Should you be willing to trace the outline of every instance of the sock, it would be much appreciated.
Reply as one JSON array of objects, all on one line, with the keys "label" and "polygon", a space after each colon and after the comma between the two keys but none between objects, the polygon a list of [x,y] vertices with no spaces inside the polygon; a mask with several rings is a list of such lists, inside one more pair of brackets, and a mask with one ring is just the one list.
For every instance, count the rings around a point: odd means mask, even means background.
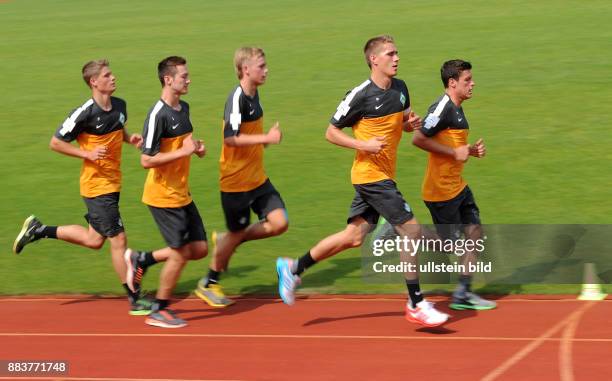
[{"label": "sock", "polygon": [[137,259],[140,266],[146,269],[148,267],[156,263],[158,263],[157,262],[153,256],[152,252],[137,251],[138,255],[138,259]]},{"label": "sock", "polygon": [[123,283],[123,286],[127,294],[128,300],[130,303],[131,304],[135,304],[138,300],[140,297],[140,292],[132,292],[129,288],[126,283]]},{"label": "sock", "polygon": [[420,289],[419,278],[412,280],[405,279],[408,290],[409,298],[411,305],[412,308],[415,308],[417,303],[418,303],[424,300]]},{"label": "sock", "polygon": [[44,238],[58,239],[57,238],[57,231],[58,227],[56,226],[51,226],[43,225],[38,228],[39,229],[34,230],[34,234],[37,239]]},{"label": "sock", "polygon": [[152,305],[152,309],[151,307],[152,312],[156,312],[167,308],[169,304],[169,300],[162,299],[158,299],[156,298],[154,303]]},{"label": "sock", "polygon": [[459,282],[457,286],[457,291],[463,293],[467,292],[471,292],[471,286],[472,276],[470,275],[460,275],[459,280]]},{"label": "sock", "polygon": [[299,276],[300,275],[307,269],[315,264],[316,264],[316,262],[312,257],[310,251],[308,251],[305,255],[301,257],[297,260],[297,264],[296,265],[294,261],[294,269],[292,269],[292,273]]},{"label": "sock", "polygon": [[219,280],[220,272],[211,269],[210,268],[207,276],[207,280],[205,286],[205,287],[209,287],[210,284],[217,284]]}]

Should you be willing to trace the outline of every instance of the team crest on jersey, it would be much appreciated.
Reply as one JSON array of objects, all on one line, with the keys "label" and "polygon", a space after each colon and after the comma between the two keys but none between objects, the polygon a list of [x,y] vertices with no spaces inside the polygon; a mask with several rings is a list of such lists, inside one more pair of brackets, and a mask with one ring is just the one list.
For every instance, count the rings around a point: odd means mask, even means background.
[{"label": "team crest on jersey", "polygon": [[406,98],[404,94],[402,93],[400,93],[400,102],[401,102],[403,106],[405,106]]},{"label": "team crest on jersey", "polygon": [[125,124],[125,116],[121,111],[119,118],[119,122],[123,125]]}]

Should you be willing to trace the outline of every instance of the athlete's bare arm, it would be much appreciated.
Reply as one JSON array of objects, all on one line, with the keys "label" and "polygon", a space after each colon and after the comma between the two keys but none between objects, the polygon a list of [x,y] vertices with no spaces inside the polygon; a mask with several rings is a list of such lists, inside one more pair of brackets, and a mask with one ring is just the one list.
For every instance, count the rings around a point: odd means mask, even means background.
[{"label": "athlete's bare arm", "polygon": [[422,127],[422,120],[420,116],[419,116],[409,108],[404,111],[403,118],[403,130],[406,132],[411,132]]},{"label": "athlete's bare arm", "polygon": [[53,136],[50,142],[49,146],[52,150],[65,155],[82,159],[93,161],[100,160],[105,158],[107,154],[107,150],[106,146],[96,146],[93,150],[89,151],[84,150],[70,143],[61,140],[54,136]]},{"label": "athlete's bare arm", "polygon": [[168,152],[159,152],[153,156],[145,154],[141,154],[141,165],[146,169],[157,167],[164,165],[180,158],[188,156],[196,152],[198,147],[196,142],[192,139],[192,134],[189,134],[183,141],[182,147],[176,150]]},{"label": "athlete's bare arm", "polygon": [[412,141],[414,145],[426,151],[450,156],[454,158],[455,160],[464,162],[468,159],[470,151],[469,150],[469,145],[465,145],[454,148],[439,143],[433,139],[426,136],[419,130],[415,130]]},{"label": "athlete's bare arm", "polygon": [[275,122],[274,124],[266,134],[242,134],[235,136],[228,137],[224,139],[224,143],[230,146],[234,147],[247,146],[259,144],[279,144],[282,139],[282,133],[279,126],[279,122]]},{"label": "athlete's bare arm", "polygon": [[346,134],[339,128],[331,124],[327,127],[326,135],[326,139],[331,143],[344,147],[358,150],[373,154],[380,152],[387,144],[384,137],[374,137],[366,141],[358,140]]}]

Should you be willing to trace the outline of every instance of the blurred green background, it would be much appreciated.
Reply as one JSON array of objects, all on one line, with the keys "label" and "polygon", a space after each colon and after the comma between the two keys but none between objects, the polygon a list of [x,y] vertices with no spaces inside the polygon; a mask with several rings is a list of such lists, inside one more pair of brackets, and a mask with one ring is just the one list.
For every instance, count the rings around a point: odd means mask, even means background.
[{"label": "blurred green background", "polygon": [[[83,103],[90,93],[79,73],[84,61],[107,57],[118,80],[117,96],[128,101],[128,130],[140,132],[147,112],[161,94],[155,65],[169,54],[186,56],[193,81],[186,99],[190,104],[195,134],[206,141],[209,156],[192,162],[191,189],[208,231],[225,229],[218,191],[218,160],[221,144],[221,122],[225,98],[237,82],[232,65],[233,50],[245,44],[264,47],[270,71],[267,84],[259,90],[267,128],[278,119],[285,137],[281,145],[266,149],[266,171],[289,207],[290,229],[284,236],[245,244],[237,252],[223,281],[228,293],[275,293],[274,259],[278,256],[299,256],[325,236],[343,228],[353,192],[349,179],[353,153],[327,143],[323,137],[328,121],[345,93],[369,76],[361,49],[368,38],[383,33],[394,35],[401,59],[398,77],[407,82],[414,110],[421,115],[443,90],[438,69],[446,59],[461,58],[471,61],[476,85],[473,99],[463,104],[471,129],[471,141],[483,137],[489,150],[486,159],[469,161],[464,174],[477,198],[485,224],[606,224],[611,222],[612,157],[610,64],[612,57],[611,3],[607,1],[515,1],[511,2],[399,1],[257,1],[104,1],[0,1],[0,56],[2,83],[0,114],[1,175],[4,185],[0,218],[0,294],[87,293],[122,293],[110,263],[108,244],[98,252],[47,239],[27,247],[21,256],[11,254],[12,243],[25,217],[32,213],[51,225],[84,223],[85,208],[78,191],[80,161],[49,151],[48,140],[70,110]],[[140,198],[146,173],[139,165],[139,152],[125,146],[123,160],[124,182],[120,205],[131,248],[154,249],[165,245],[153,220]],[[404,285],[364,285],[361,276],[359,250],[352,250],[316,266],[305,275],[303,292],[402,292]],[[410,144],[410,136],[404,136],[398,156],[398,185],[420,221],[430,222],[429,215],[420,198],[420,188],[427,156]],[[188,293],[206,271],[209,258],[187,265],[176,292]],[[579,286],[530,286],[514,288],[510,292],[578,292]],[[156,288],[159,266],[146,275],[145,288]]]}]

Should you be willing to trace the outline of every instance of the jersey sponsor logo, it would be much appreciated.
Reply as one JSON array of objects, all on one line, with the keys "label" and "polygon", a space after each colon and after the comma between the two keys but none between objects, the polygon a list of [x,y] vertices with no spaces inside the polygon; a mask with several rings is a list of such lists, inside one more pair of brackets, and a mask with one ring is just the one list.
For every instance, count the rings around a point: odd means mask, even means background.
[{"label": "jersey sponsor logo", "polygon": [[383,103],[377,106],[375,106],[375,110],[377,110],[385,104]]},{"label": "jersey sponsor logo", "polygon": [[429,129],[436,126],[439,123],[440,119],[439,117],[433,114],[429,114],[425,120],[425,122],[423,126],[423,129]]},{"label": "jersey sponsor logo", "polygon": [[405,97],[404,93],[400,93],[400,101],[402,104],[402,106],[405,106],[406,99],[406,95]]}]

